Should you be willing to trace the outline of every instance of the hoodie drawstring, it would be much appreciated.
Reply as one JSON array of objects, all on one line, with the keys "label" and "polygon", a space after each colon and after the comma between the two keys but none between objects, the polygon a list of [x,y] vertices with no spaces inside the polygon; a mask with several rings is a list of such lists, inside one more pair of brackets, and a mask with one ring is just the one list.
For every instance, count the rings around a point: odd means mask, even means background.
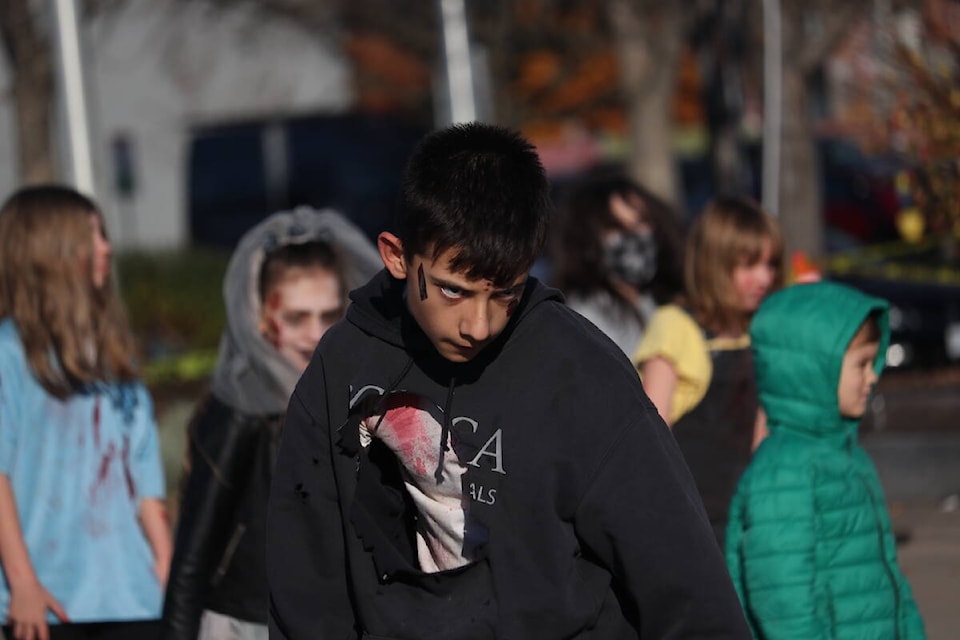
[{"label": "hoodie drawstring", "polygon": [[456,381],[455,377],[451,377],[447,395],[443,411],[443,420],[440,437],[438,463],[434,476],[438,485],[442,483],[443,479],[443,468],[445,452],[449,450],[447,442],[449,435],[451,421],[450,416]]},{"label": "hoodie drawstring", "polygon": [[[443,469],[445,454],[449,449],[448,443],[451,424],[450,414],[456,383],[455,377],[451,377],[443,411],[443,419],[440,437],[438,463],[434,476],[438,485],[443,483]],[[376,412],[379,418],[369,433],[376,435],[386,415],[386,407],[390,394],[397,388],[414,364],[414,360],[410,358],[400,373],[389,385],[380,398]]]},{"label": "hoodie drawstring", "polygon": [[386,404],[391,393],[396,389],[413,366],[414,362],[413,358],[409,358],[406,364],[399,374],[388,386],[380,398],[376,412],[379,416],[377,421],[370,433],[375,435],[378,431],[386,415]]}]

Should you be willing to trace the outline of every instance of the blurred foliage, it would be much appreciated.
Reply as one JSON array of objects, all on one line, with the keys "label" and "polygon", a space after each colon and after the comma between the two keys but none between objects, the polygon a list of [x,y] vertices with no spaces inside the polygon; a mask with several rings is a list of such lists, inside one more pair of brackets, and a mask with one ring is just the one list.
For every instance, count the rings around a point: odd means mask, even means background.
[{"label": "blurred foliage", "polygon": [[896,227],[908,243],[917,244],[932,238],[940,238],[947,261],[957,263],[957,241],[960,237],[960,88],[960,29],[955,25],[960,11],[941,0],[929,3],[917,21],[915,30],[881,32],[889,49],[888,59],[877,62],[880,91],[885,92],[889,99],[862,105],[858,141],[867,153],[893,154],[903,159],[909,166],[897,175],[895,186],[901,205]]},{"label": "blurred foliage", "polygon": [[166,356],[147,362],[143,369],[144,378],[147,384],[152,387],[159,385],[167,386],[207,380],[215,368],[218,353],[216,349],[199,349],[178,355]]},{"label": "blurred foliage", "polygon": [[117,269],[121,292],[133,330],[142,350],[148,382],[152,377],[194,379],[210,372],[225,319],[221,288],[230,254],[204,249],[189,248],[180,250],[157,252],[127,252],[117,256]]},{"label": "blurred foliage", "polygon": [[957,87],[960,80],[960,47],[948,40],[940,40],[941,50],[948,58],[937,61],[923,55],[922,51],[898,44],[897,53],[908,75],[906,85],[897,95],[897,103],[889,119],[891,133],[904,153],[914,162],[912,169],[901,173],[897,180],[898,191],[906,205],[899,216],[898,227],[906,240],[916,243],[925,237],[960,236],[960,163],[957,159],[960,152],[960,91]]}]

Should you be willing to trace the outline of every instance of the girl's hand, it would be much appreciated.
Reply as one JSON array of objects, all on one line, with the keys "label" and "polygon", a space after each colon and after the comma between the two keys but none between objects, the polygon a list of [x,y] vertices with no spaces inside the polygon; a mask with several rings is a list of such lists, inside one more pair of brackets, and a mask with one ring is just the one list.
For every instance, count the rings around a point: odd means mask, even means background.
[{"label": "girl's hand", "polygon": [[167,582],[173,547],[169,522],[164,501],[157,498],[145,498],[140,501],[139,514],[140,523],[154,556],[153,571],[161,586],[165,588]]},{"label": "girl's hand", "polygon": [[49,632],[46,620],[46,613],[48,609],[54,613],[61,622],[68,622],[69,620],[63,608],[39,582],[34,582],[12,588],[8,619],[8,624],[12,627],[14,640],[48,640]]},{"label": "girl's hand", "polygon": [[170,557],[156,557],[154,563],[153,570],[161,586],[165,588],[169,577],[170,561]]}]

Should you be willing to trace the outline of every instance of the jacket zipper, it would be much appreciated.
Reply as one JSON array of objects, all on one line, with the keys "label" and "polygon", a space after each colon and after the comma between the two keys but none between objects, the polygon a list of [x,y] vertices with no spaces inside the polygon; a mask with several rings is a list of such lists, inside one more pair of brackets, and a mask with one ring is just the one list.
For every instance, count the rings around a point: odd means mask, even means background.
[{"label": "jacket zipper", "polygon": [[[894,640],[899,640],[900,636],[900,599],[899,586],[893,574],[890,569],[886,556],[886,550],[884,542],[884,533],[881,527],[878,533],[878,539],[881,555],[881,562],[890,584],[893,590],[895,604],[894,615],[894,621],[895,633]],[[857,472],[857,475],[866,490],[870,500],[875,520],[879,520],[878,516],[877,500],[869,483],[863,475]]]},{"label": "jacket zipper", "polygon": [[225,575],[247,527],[244,523],[239,523],[235,529],[225,549],[224,553],[216,571],[212,577],[210,583],[213,586],[218,585]]}]

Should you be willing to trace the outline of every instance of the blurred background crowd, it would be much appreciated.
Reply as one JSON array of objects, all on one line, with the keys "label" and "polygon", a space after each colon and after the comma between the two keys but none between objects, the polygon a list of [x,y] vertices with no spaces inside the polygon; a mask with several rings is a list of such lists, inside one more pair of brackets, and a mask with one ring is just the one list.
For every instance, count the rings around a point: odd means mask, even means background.
[{"label": "blurred background crowd", "polygon": [[[944,513],[960,509],[960,433],[955,424],[960,401],[960,2],[953,0],[510,0],[191,0],[1,0],[0,16],[0,193],[4,198],[22,184],[69,183],[98,201],[117,261],[117,280],[138,343],[146,383],[154,397],[173,515],[188,420],[209,384],[227,317],[221,292],[230,255],[244,234],[272,213],[303,205],[338,210],[370,239],[391,227],[402,168],[421,135],[451,121],[485,120],[518,129],[536,145],[552,182],[559,214],[553,242],[534,272],[589,308],[589,293],[603,290],[627,327],[616,339],[630,355],[639,337],[630,332],[682,287],[680,249],[685,231],[712,198],[725,193],[751,196],[776,218],[782,231],[786,280],[825,276],[890,300],[893,339],[886,355],[889,370],[867,416],[863,440],[877,462],[896,516],[928,502]],[[612,227],[655,236],[660,286],[639,294],[592,277],[588,245],[595,241],[593,264],[598,262],[602,229]],[[954,558],[940,585],[960,585],[960,552],[948,545],[918,563]],[[936,638],[936,601],[915,585],[931,636]],[[561,226],[575,210],[575,219],[599,221],[595,228]],[[606,182],[607,191],[592,196],[584,186]]]}]

